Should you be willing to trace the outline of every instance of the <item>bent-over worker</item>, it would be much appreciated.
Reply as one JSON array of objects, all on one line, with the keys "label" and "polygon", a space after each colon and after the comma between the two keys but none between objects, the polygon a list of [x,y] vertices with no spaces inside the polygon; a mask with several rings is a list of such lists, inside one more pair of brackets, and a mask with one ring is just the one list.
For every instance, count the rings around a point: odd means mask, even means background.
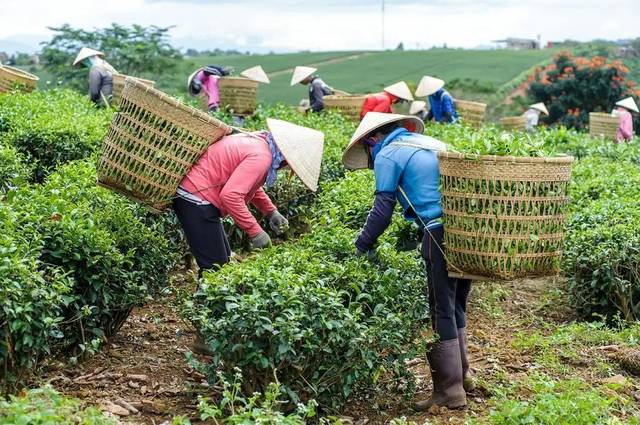
[{"label": "bent-over worker", "polygon": [[632,97],[628,97],[617,102],[614,114],[618,116],[619,120],[619,125],[616,139],[618,143],[623,141],[628,142],[633,138],[634,131],[633,130],[633,119],[631,113],[632,111],[638,113],[639,110],[637,105]]},{"label": "bent-over worker", "polygon": [[360,114],[361,120],[368,112],[389,113],[393,113],[392,105],[402,101],[414,101],[413,96],[406,82],[401,81],[384,88],[382,92],[369,95],[365,98]]},{"label": "bent-over worker", "polygon": [[[466,318],[467,299],[472,285],[469,280],[451,278],[448,274],[444,252],[444,229],[441,219],[442,213],[438,160],[437,151],[446,150],[446,144],[422,134],[424,123],[416,117],[372,112],[366,115],[354,134],[343,156],[343,162],[348,169],[373,168],[375,176],[375,200],[362,230],[355,242],[356,256],[374,257],[376,242],[390,224],[395,206],[399,202],[406,219],[416,222],[425,232],[422,243],[422,256],[426,264],[428,294],[432,327],[437,335],[426,356],[431,369],[434,391],[429,399],[417,403],[415,409],[426,410],[435,405],[439,407],[458,408],[466,405],[466,391],[473,390],[473,382],[470,377],[467,349]],[[408,132],[407,127],[415,127],[417,132]]]},{"label": "bent-over worker", "polygon": [[104,53],[87,47],[83,47],[78,54],[73,62],[73,66],[84,66],[89,68],[89,98],[97,105],[108,106],[110,105],[113,89],[113,75],[116,71],[104,58]]},{"label": "bent-over worker", "polygon": [[192,96],[199,96],[203,91],[207,104],[207,108],[209,112],[213,112],[218,111],[220,99],[218,81],[220,77],[230,75],[230,68],[224,67],[217,65],[208,65],[198,69],[188,77],[187,84],[188,93]]},{"label": "bent-over worker", "polygon": [[290,84],[293,86],[297,84],[309,85],[309,106],[311,111],[316,112],[321,112],[324,108],[324,96],[334,94],[335,90],[324,82],[321,78],[316,75],[317,68],[302,66],[297,66],[294,70]]},{"label": "bent-over worker", "polygon": [[529,109],[524,113],[525,121],[525,130],[528,132],[533,132],[537,127],[539,122],[540,114],[543,113],[548,116],[549,113],[544,103],[540,102],[532,105],[530,105]]},{"label": "bent-over worker", "polygon": [[445,83],[444,80],[428,76],[423,76],[416,90],[416,97],[427,97],[430,105],[430,109],[426,118],[427,122],[432,120],[439,123],[454,123],[458,121],[458,116],[453,98],[444,88]]},{"label": "bent-over worker", "polygon": [[251,203],[261,213],[268,218],[271,229],[277,234],[281,234],[288,225],[287,219],[281,215],[264,190],[263,185],[270,187],[275,183],[278,170],[288,166],[310,190],[316,191],[320,170],[324,136],[321,132],[278,120],[267,119],[268,131],[227,135],[211,145],[186,175],[179,186],[173,206],[186,236],[187,241],[201,271],[225,264],[229,261],[231,250],[221,222],[222,218],[229,215],[238,227],[249,236],[252,247],[257,249],[269,246],[271,242],[270,236],[259,224],[246,205]]}]

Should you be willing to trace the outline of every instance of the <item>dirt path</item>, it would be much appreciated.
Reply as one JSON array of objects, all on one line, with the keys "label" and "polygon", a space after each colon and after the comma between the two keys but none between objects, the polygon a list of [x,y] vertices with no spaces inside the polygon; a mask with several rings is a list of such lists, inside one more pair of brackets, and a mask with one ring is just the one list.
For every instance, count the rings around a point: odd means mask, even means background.
[{"label": "dirt path", "polygon": [[[365,52],[347,56],[343,56],[327,60],[313,63],[305,64],[305,66],[316,67],[344,62],[347,61],[359,59],[366,56],[373,54],[373,52]],[[294,68],[290,68],[282,70],[276,71],[267,74],[269,77],[273,77],[286,74],[291,74],[294,70]]]}]

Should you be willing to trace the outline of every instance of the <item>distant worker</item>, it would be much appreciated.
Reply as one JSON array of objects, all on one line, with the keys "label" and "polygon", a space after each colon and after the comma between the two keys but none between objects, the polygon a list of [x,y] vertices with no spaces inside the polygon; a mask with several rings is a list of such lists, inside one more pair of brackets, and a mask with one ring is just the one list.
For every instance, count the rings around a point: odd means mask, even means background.
[{"label": "distant worker", "polygon": [[415,116],[419,118],[423,121],[425,121],[428,114],[427,108],[426,107],[427,103],[424,101],[413,101],[410,106],[409,114]]},{"label": "distant worker", "polygon": [[87,47],[83,47],[76,57],[73,63],[73,67],[82,66],[89,68],[89,94],[90,98],[96,105],[109,106],[111,101],[113,86],[113,75],[116,71],[104,58],[104,53]]},{"label": "distant worker", "polygon": [[544,103],[540,102],[532,105],[530,105],[529,109],[524,113],[525,121],[525,130],[528,132],[533,132],[536,128],[538,126],[540,114],[543,113],[548,116],[549,113]]},{"label": "distant worker", "polygon": [[314,112],[321,112],[324,108],[324,96],[334,94],[336,91],[315,74],[317,68],[302,66],[297,66],[294,70],[291,81],[291,86],[298,84],[309,85],[309,109]]},{"label": "distant worker", "polygon": [[230,68],[217,65],[208,65],[198,69],[189,76],[187,82],[187,88],[190,95],[195,97],[201,95],[203,92],[207,102],[207,108],[209,112],[214,112],[218,110],[220,100],[218,82],[219,78],[223,76],[228,76],[231,72]]},{"label": "distant worker", "polygon": [[416,97],[428,97],[430,106],[430,110],[426,118],[427,121],[434,121],[440,123],[454,123],[458,121],[458,116],[453,98],[444,88],[445,82],[440,79],[428,76],[424,76],[421,80],[416,91]]},{"label": "distant worker", "polygon": [[414,99],[408,86],[404,80],[384,88],[382,92],[373,94],[367,96],[363,104],[360,114],[361,120],[369,112],[392,113],[392,105],[402,101],[413,101]]},{"label": "distant worker", "polygon": [[632,111],[638,113],[639,110],[637,105],[632,97],[628,97],[616,103],[616,107],[612,114],[619,116],[619,125],[616,138],[618,143],[623,141],[628,142],[633,138],[634,131],[633,130],[633,121],[631,113]]}]

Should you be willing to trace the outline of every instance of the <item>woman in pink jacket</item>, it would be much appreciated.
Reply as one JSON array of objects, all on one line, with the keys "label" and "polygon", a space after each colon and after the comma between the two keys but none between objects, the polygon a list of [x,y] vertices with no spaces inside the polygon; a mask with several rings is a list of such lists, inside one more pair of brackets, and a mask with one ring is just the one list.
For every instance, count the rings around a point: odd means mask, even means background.
[{"label": "woman in pink jacket", "polygon": [[210,112],[215,112],[219,107],[220,98],[218,82],[219,78],[230,74],[230,70],[229,68],[216,65],[208,65],[196,71],[190,75],[187,81],[187,85],[188,91],[191,96],[198,96],[203,92],[207,100],[208,110]]},{"label": "woman in pink jacket", "polygon": [[228,262],[231,250],[220,219],[230,215],[237,226],[249,236],[252,248],[263,248],[271,245],[270,237],[250,212],[248,204],[252,205],[263,215],[269,218],[269,227],[277,234],[281,234],[288,225],[287,219],[281,215],[264,190],[263,185],[271,186],[275,183],[277,171],[287,166],[295,173],[310,190],[315,191],[317,187],[322,156],[324,136],[321,132],[274,119],[267,119],[268,131],[228,135],[212,144],[191,169],[181,182],[173,206],[184,231],[191,250],[201,270],[223,265]]},{"label": "woman in pink jacket", "polygon": [[633,137],[633,119],[631,113],[632,111],[638,113],[639,111],[638,107],[632,97],[628,97],[616,103],[616,108],[613,113],[619,117],[619,127],[617,133],[617,142],[623,142],[621,141],[629,142]]}]

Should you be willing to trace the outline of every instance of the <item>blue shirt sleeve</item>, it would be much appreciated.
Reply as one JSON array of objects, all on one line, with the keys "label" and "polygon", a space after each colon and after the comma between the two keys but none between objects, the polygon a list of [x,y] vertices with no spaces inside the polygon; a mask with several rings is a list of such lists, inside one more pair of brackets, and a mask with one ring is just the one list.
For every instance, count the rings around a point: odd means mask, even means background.
[{"label": "blue shirt sleeve", "polygon": [[455,121],[456,116],[454,103],[452,98],[450,95],[446,94],[447,95],[444,95],[442,100],[443,104],[443,114],[447,120],[448,119],[451,122]]},{"label": "blue shirt sleeve", "polygon": [[374,171],[376,183],[376,192],[387,192],[396,193],[399,185],[402,172],[402,168],[394,161],[379,154],[374,163]]}]

